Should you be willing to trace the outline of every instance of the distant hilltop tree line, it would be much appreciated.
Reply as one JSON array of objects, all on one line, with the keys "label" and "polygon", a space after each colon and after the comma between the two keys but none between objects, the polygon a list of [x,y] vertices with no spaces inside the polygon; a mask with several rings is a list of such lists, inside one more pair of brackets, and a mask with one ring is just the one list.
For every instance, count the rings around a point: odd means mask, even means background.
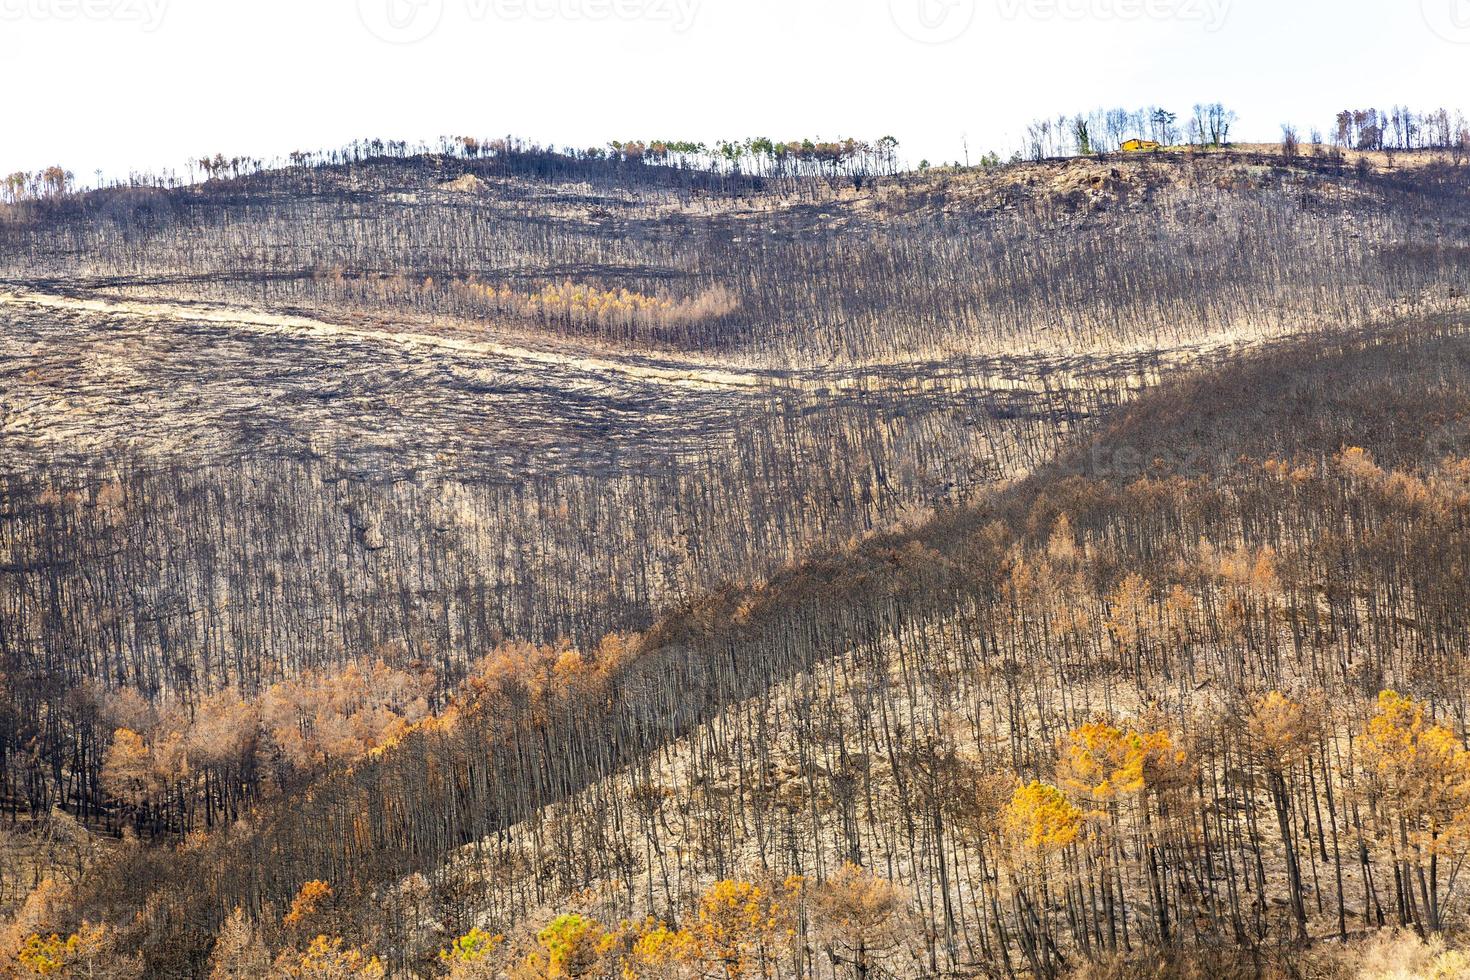
[{"label": "distant hilltop tree line", "polygon": [[[131,186],[175,187],[195,181],[246,177],[266,170],[319,168],[357,164],[380,158],[400,159],[435,154],[462,159],[502,158],[510,160],[560,155],[575,161],[650,165],[715,173],[765,177],[842,177],[858,179],[897,173],[900,169],[897,153],[899,140],[888,135],[871,142],[852,138],[828,141],[806,138],[782,141],[763,137],[707,142],[662,139],[618,141],[587,148],[542,146],[510,137],[487,139],[468,136],[444,136],[435,143],[363,139],[334,150],[292,151],[282,159],[204,154],[187,162],[187,182],[172,170],[159,175],[133,173],[125,183]],[[0,182],[0,203],[57,200],[79,191],[74,173],[58,165],[35,172],[14,172]]]},{"label": "distant hilltop tree line", "polygon": [[[565,147],[560,152],[578,160],[624,162],[762,176],[803,175],[844,176],[890,174],[898,171],[898,140],[889,134],[872,142],[851,138],[828,141],[806,138],[781,141],[762,136],[736,140],[702,141],[663,139],[610,141],[604,146],[583,148]],[[483,141],[473,137],[459,136],[443,142],[441,152],[471,158],[522,152],[519,143],[506,139]]]},{"label": "distant hilltop tree line", "polygon": [[[206,154],[186,162],[187,180],[172,170],[159,174],[130,174],[126,186],[176,187],[201,180],[236,178],[287,167],[302,169],[350,165],[381,158],[399,159],[435,154],[462,159],[502,158],[510,162],[555,156],[586,163],[640,164],[737,176],[851,178],[859,184],[866,178],[901,173],[897,138],[888,134],[872,142],[851,138],[828,141],[806,138],[781,141],[765,137],[710,142],[672,139],[616,140],[589,148],[542,146],[512,137],[490,139],[468,136],[443,136],[433,143],[369,138],[333,150],[293,151],[281,159]],[[1118,152],[1130,138],[1168,146],[1183,144],[1200,148],[1227,146],[1238,114],[1220,102],[1195,104],[1186,117],[1160,106],[1102,108],[1035,120],[1026,127],[1021,148],[1010,157],[1010,163]],[[1463,111],[1441,108],[1416,111],[1402,105],[1389,109],[1344,109],[1337,113],[1327,139],[1314,127],[1308,142],[1335,150],[1382,151],[1443,150],[1453,154],[1456,164],[1470,157],[1470,125]],[[59,200],[79,191],[74,173],[56,164],[33,172],[17,171],[0,180],[0,203]],[[1281,146],[1286,157],[1296,156],[1301,143],[1296,125],[1283,124]],[[995,167],[1003,160],[992,151],[980,157],[980,166]],[[918,164],[921,171],[930,168],[927,160]]]},{"label": "distant hilltop tree line", "polygon": [[[1033,121],[1025,130],[1021,149],[1012,157],[1012,162],[1116,152],[1130,139],[1146,140],[1165,146],[1222,147],[1228,145],[1237,114],[1221,102],[1196,104],[1186,117],[1160,107],[1096,109],[1088,113],[1065,114]],[[1443,107],[1418,111],[1402,105],[1388,109],[1342,109],[1325,139],[1322,130],[1313,128],[1308,139],[1312,145],[1340,151],[1448,151],[1457,163],[1470,157],[1470,125],[1463,111]],[[1301,145],[1298,126],[1282,125],[1284,155],[1295,156]],[[981,161],[985,164],[999,162],[993,154]]]},{"label": "distant hilltop tree line", "polygon": [[[1417,112],[1406,106],[1398,106],[1389,110],[1365,109],[1344,109],[1337,114],[1329,136],[1325,141],[1321,131],[1313,128],[1308,139],[1314,153],[1326,152],[1339,159],[1346,150],[1386,153],[1391,167],[1393,152],[1434,151],[1447,152],[1456,167],[1470,158],[1470,125],[1462,111],[1440,108]],[[1290,160],[1301,154],[1300,132],[1294,124],[1282,124],[1281,154]]]},{"label": "distant hilltop tree line", "polygon": [[898,171],[897,150],[900,142],[890,134],[871,143],[850,138],[837,141],[817,141],[806,139],[782,141],[759,137],[713,143],[669,140],[611,142],[607,152],[595,148],[586,152],[591,158],[598,159],[605,153],[616,159],[665,165],[725,168],[734,172],[768,175],[816,173],[830,176],[888,174]]},{"label": "distant hilltop tree line", "polygon": [[1372,109],[1345,109],[1337,114],[1331,140],[1334,146],[1362,150],[1431,150],[1458,149],[1462,152],[1470,143],[1470,126],[1463,112],[1441,108],[1417,112],[1406,106],[1399,106],[1387,111]]},{"label": "distant hilltop tree line", "polygon": [[1120,107],[1095,109],[1088,113],[1061,114],[1054,118],[1037,119],[1026,127],[1022,147],[1013,160],[1018,162],[1023,158],[1039,161],[1050,158],[1117,152],[1129,139],[1145,139],[1165,146],[1178,144],[1182,139],[1197,147],[1225,146],[1238,115],[1220,102],[1195,104],[1188,117],[1181,121],[1179,114],[1159,106],[1147,106],[1135,109]]},{"label": "distant hilltop tree line", "polygon": [[10,203],[26,200],[43,200],[63,197],[74,189],[75,175],[59,166],[52,166],[33,172],[18,171],[6,176],[0,184],[0,200]]}]

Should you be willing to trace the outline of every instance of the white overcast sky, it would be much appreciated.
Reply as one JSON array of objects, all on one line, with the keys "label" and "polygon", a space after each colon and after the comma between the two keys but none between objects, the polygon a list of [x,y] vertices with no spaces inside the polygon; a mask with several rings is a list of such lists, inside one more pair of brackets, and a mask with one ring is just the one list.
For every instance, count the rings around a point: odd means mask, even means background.
[{"label": "white overcast sky", "polygon": [[99,168],[109,176],[172,167],[203,153],[262,156],[340,145],[360,137],[418,140],[445,134],[517,135],[544,143],[599,145],[612,138],[899,137],[907,161],[957,159],[967,135],[972,157],[989,148],[1008,155],[1031,118],[1110,105],[1161,103],[1184,113],[1193,102],[1221,100],[1238,112],[1240,139],[1275,139],[1282,121],[1325,128],[1344,106],[1470,106],[1470,0],[0,0],[0,172],[60,163],[88,182]]}]

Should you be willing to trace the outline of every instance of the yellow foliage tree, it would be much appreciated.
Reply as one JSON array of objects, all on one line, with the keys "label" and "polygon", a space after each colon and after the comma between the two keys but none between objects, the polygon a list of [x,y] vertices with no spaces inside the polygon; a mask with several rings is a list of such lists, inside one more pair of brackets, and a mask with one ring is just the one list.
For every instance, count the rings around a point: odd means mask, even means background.
[{"label": "yellow foliage tree", "polygon": [[[1003,853],[1012,859],[1012,899],[1021,923],[1021,944],[1035,974],[1045,976],[1055,975],[1051,946],[1040,936],[1047,929],[1040,921],[1048,916],[1052,884],[1048,869],[1051,859],[1076,843],[1084,832],[1084,813],[1070,802],[1058,787],[1034,780],[1030,783],[1016,787],[1003,815],[1003,839],[1009,846]],[[1034,886],[1040,888],[1040,901],[1032,900],[1031,891]]]},{"label": "yellow foliage tree", "polygon": [[439,953],[439,959],[448,969],[451,980],[483,980],[499,975],[501,966],[498,954],[504,946],[505,936],[501,934],[493,934],[476,927],[454,941],[449,948]]},{"label": "yellow foliage tree", "polygon": [[706,959],[722,968],[726,976],[767,975],[779,960],[778,951],[794,934],[797,908],[805,882],[800,876],[791,876],[778,886],[769,888],[749,881],[722,880],[709,887],[701,897],[693,932]]},{"label": "yellow foliage tree", "polygon": [[1123,796],[1143,790],[1142,754],[1135,750],[1132,740],[1119,728],[1100,722],[1091,722],[1069,732],[1064,742],[1058,773],[1062,786],[1079,798],[1096,802],[1112,802]]},{"label": "yellow foliage tree", "polygon": [[321,913],[324,905],[332,898],[332,889],[326,881],[312,880],[304,883],[292,901],[289,911],[282,920],[282,924],[289,928],[299,928],[307,925]]},{"label": "yellow foliage tree", "polygon": [[1453,896],[1441,894],[1440,859],[1460,860],[1470,853],[1470,753],[1451,729],[1427,722],[1423,706],[1413,699],[1387,689],[1379,694],[1377,711],[1367,726],[1360,756],[1368,784],[1367,796],[1382,841],[1388,845],[1407,889],[1412,893],[1411,881],[1417,881],[1424,928],[1439,931],[1443,920],[1443,903]]},{"label": "yellow foliage tree", "polygon": [[7,965],[0,961],[0,975],[13,975],[19,977],[49,977],[55,980],[132,980],[143,976],[141,961],[137,956],[124,953],[117,948],[114,935],[106,926],[84,923],[76,932],[64,937],[57,934],[28,936],[14,955],[12,969],[2,969]]},{"label": "yellow foliage tree", "polygon": [[1075,796],[1091,802],[1110,803],[1151,790],[1161,790],[1178,783],[1189,770],[1189,754],[1176,746],[1170,732],[1164,729],[1123,729],[1101,722],[1086,723],[1070,732],[1063,741],[1058,772],[1062,786]]},{"label": "yellow foliage tree", "polygon": [[383,980],[387,974],[383,963],[376,957],[352,948],[345,948],[341,938],[318,935],[303,952],[285,951],[277,958],[273,972],[275,977],[297,980]]},{"label": "yellow foliage tree", "polygon": [[594,919],[577,913],[563,913],[536,934],[537,947],[512,972],[513,976],[530,980],[592,976],[599,973],[604,957],[612,948],[607,930]]},{"label": "yellow foliage tree", "polygon": [[694,934],[686,929],[671,929],[664,923],[649,918],[636,931],[634,941],[623,963],[622,974],[623,980],[688,980],[704,975],[704,958],[699,943]]},{"label": "yellow foliage tree", "polygon": [[488,958],[504,941],[504,936],[500,934],[493,934],[475,927],[464,935],[456,939],[448,950],[441,951],[440,956],[441,961],[448,963],[479,961]]},{"label": "yellow foliage tree", "polygon": [[1015,846],[1042,858],[1062,850],[1076,841],[1083,831],[1083,813],[1066,799],[1065,795],[1057,787],[1034,780],[1028,784],[1017,787],[1004,815],[1004,825],[1007,839]]}]

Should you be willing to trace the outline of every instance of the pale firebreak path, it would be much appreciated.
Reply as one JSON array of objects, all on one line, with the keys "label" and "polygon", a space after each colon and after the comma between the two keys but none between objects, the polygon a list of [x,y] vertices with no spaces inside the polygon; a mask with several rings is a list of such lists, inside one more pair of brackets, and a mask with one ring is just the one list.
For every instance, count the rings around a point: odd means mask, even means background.
[{"label": "pale firebreak path", "polygon": [[377,326],[360,326],[226,305],[81,297],[16,288],[0,290],[0,306],[23,306],[55,311],[214,325],[260,333],[393,344],[422,354],[434,351],[515,361],[591,376],[613,376],[640,382],[711,391],[822,393],[836,390],[929,391],[946,387],[974,387],[1038,393],[1048,387],[1039,379],[1069,371],[1085,359],[1088,373],[1108,373],[1109,367],[1125,371],[1143,359],[1160,366],[1178,367],[1205,356],[1243,350],[1273,339],[1273,333],[1236,325],[1215,331],[1186,346],[1168,349],[1141,343],[1103,351],[998,352],[983,356],[815,370],[732,370],[662,353],[630,357],[533,347],[496,341]]},{"label": "pale firebreak path", "polygon": [[416,349],[433,348],[463,354],[476,354],[540,364],[592,374],[620,374],[646,381],[698,388],[756,388],[781,384],[780,379],[695,366],[666,368],[646,366],[604,358],[561,353],[487,341],[479,341],[415,332],[399,332],[337,324],[311,318],[268,313],[245,308],[145,301],[94,299],[26,291],[0,291],[0,305],[37,307],[45,309],[214,324],[265,333],[285,333],[324,338],[347,338],[379,341]]}]

